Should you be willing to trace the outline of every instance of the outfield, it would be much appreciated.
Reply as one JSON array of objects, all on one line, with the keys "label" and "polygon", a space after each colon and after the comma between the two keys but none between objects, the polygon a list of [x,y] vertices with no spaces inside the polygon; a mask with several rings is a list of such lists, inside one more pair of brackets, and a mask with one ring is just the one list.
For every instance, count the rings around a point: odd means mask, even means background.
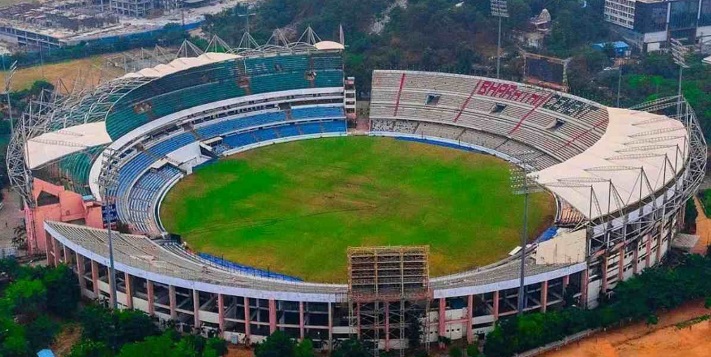
[{"label": "outfield", "polygon": [[[347,137],[301,141],[268,146],[229,157],[199,170],[176,185],[168,194],[161,208],[162,221],[168,231],[181,235],[192,250],[210,253],[236,262],[295,276],[311,281],[344,283],[346,279],[346,250],[347,246],[429,244],[431,252],[431,275],[440,276],[492,263],[504,257],[519,241],[524,198],[509,193],[509,163],[487,155],[387,138]],[[532,195],[529,234],[533,236],[550,225],[556,206],[550,193]]]}]

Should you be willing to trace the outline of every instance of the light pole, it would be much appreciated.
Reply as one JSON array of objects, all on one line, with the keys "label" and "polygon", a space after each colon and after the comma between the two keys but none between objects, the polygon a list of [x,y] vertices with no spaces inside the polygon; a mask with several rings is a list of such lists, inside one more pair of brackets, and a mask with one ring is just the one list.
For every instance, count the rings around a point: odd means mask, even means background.
[{"label": "light pole", "polygon": [[676,63],[679,67],[678,90],[677,114],[681,120],[682,102],[682,87],[683,69],[690,67],[686,64],[686,60],[685,58],[689,50],[677,39],[671,38],[670,41],[672,54],[675,65]]},{"label": "light pole", "polygon": [[507,6],[507,0],[491,0],[491,13],[493,17],[498,17],[498,28],[497,51],[496,76],[498,80],[500,77],[500,71],[501,49],[501,42],[502,22],[502,18],[506,17],[507,19],[509,16]]},{"label": "light pole", "polygon": [[[4,88],[6,96],[8,108],[8,112],[10,124],[10,135],[12,136],[14,133],[14,125],[13,121],[11,100],[10,96],[11,82],[17,68],[17,60],[11,64],[9,72],[5,79]],[[3,70],[5,70],[5,60],[3,55]]]},{"label": "light pole", "polygon": [[119,173],[114,166],[117,152],[107,148],[108,152],[104,154],[104,174],[100,179],[103,190],[102,204],[102,216],[107,229],[107,235],[109,254],[109,271],[110,277],[109,282],[111,294],[110,303],[112,309],[117,309],[117,297],[116,278],[114,257],[113,244],[112,224],[118,220],[113,190],[116,188],[116,180]]},{"label": "light pole", "polygon": [[524,196],[523,225],[521,234],[520,277],[520,281],[518,295],[518,315],[522,315],[525,307],[525,273],[526,247],[528,239],[527,225],[528,217],[528,202],[529,194],[542,191],[542,187],[536,183],[538,176],[531,173],[536,170],[533,165],[536,160],[534,156],[536,153],[531,151],[527,151],[514,156],[516,160],[510,170],[511,190],[515,194]]},{"label": "light pole", "polygon": [[619,108],[620,108],[621,89],[622,75],[622,65],[619,65],[617,69],[618,69],[618,77],[617,90],[617,94],[616,107]]}]

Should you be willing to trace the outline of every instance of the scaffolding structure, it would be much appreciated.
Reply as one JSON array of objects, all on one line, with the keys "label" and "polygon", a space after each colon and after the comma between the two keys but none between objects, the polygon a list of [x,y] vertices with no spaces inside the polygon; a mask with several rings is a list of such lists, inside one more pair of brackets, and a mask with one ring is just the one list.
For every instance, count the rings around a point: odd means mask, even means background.
[{"label": "scaffolding structure", "polygon": [[359,339],[369,348],[373,356],[378,356],[381,350],[398,350],[403,357],[406,349],[422,342],[428,347],[428,339],[429,325],[427,315],[432,295],[429,284],[429,246],[394,246],[392,247],[350,247],[347,252],[348,262],[348,296],[351,331],[356,331]]}]

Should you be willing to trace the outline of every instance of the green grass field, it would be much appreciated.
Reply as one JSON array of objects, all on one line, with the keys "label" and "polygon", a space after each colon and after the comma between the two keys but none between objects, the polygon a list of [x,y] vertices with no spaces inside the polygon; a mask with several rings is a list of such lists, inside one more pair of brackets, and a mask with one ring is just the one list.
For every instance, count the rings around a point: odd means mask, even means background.
[{"label": "green grass field", "polygon": [[[320,282],[345,282],[347,278],[346,249],[351,246],[408,245],[430,245],[430,271],[434,277],[492,263],[503,257],[518,244],[524,198],[509,193],[509,164],[494,157],[430,145],[385,138],[349,137],[300,141],[269,146],[236,155],[204,168],[183,180],[170,191],[162,206],[161,218],[167,230],[182,235],[191,249],[216,255],[244,264]],[[552,197],[545,192],[531,196],[530,235],[535,235],[550,224],[555,208]]]}]

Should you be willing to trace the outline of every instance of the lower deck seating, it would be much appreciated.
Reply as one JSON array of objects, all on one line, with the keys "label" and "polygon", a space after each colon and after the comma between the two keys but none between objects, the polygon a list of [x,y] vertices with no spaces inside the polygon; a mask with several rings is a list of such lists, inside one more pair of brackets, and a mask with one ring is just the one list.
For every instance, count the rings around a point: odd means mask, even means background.
[{"label": "lower deck seating", "polygon": [[[169,163],[157,169],[149,168],[169,153],[191,143],[195,142],[195,137],[190,131],[158,139],[158,143],[146,145],[145,151],[139,151],[124,162],[119,171],[119,184],[116,193],[118,200],[118,212],[120,220],[141,232],[152,233],[159,231],[155,212],[158,199],[166,186],[184,172]],[[215,147],[215,154],[222,155],[227,151],[261,142],[277,140],[283,138],[304,135],[315,135],[325,133],[346,133],[346,124],[343,117],[336,120],[310,121],[301,121],[268,127],[250,128],[234,132],[235,126],[218,123],[209,126],[222,128],[225,132],[214,131],[212,137],[224,135],[222,142]],[[312,111],[310,115],[343,115],[342,110],[338,113],[329,109],[329,111]],[[277,121],[271,124],[277,124],[284,118],[283,113],[276,113],[281,115]],[[271,118],[277,118],[272,112]]]},{"label": "lower deck seating", "polygon": [[554,165],[560,162],[560,161],[532,147],[517,141],[493,134],[471,129],[467,129],[451,125],[423,122],[400,120],[371,119],[371,127],[373,132],[387,132],[421,136],[424,137],[433,137],[451,140],[461,143],[475,145],[497,151],[504,154],[515,157],[518,154],[523,152],[532,151],[537,153],[535,166],[540,169]]}]

